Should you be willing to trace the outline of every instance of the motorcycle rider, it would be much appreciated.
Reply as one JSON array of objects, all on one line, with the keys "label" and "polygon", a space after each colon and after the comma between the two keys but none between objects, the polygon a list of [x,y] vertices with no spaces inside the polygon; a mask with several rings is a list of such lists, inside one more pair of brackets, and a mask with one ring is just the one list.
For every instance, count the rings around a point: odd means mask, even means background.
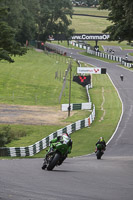
[{"label": "motorcycle rider", "polygon": [[70,137],[71,136],[67,134],[69,133],[63,133],[62,136],[58,136],[49,142],[51,143],[62,142],[62,143],[65,142],[68,146],[69,147],[68,150],[68,154],[71,153],[72,145],[72,141]]},{"label": "motorcycle rider", "polygon": [[[60,143],[67,144],[68,147],[67,154],[64,155],[58,164],[59,165],[61,165],[63,162],[67,157],[67,155],[71,153],[72,145],[72,141],[70,137],[67,133],[63,133],[62,136],[58,136],[50,141],[50,145],[52,143],[62,142]],[[44,163],[42,169],[45,169],[47,164],[45,163],[47,163],[46,159],[47,161],[47,156],[48,156],[50,152],[49,151],[46,155],[45,160],[44,158]]]},{"label": "motorcycle rider", "polygon": [[102,150],[105,151],[106,149],[106,143],[103,137],[100,137],[97,143],[96,144],[96,151],[94,152],[97,152],[97,144],[101,144],[102,146]]},{"label": "motorcycle rider", "polygon": [[121,81],[123,81],[124,77],[122,73],[120,76]]}]

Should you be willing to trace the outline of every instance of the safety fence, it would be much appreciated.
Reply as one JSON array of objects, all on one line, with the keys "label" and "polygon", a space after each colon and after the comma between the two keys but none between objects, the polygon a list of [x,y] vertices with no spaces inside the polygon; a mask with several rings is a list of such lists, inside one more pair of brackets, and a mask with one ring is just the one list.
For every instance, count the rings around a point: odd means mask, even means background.
[{"label": "safety fence", "polygon": [[131,68],[133,67],[133,62],[122,58],[122,57],[117,56],[108,54],[103,52],[95,51],[90,49],[90,46],[89,46],[82,44],[76,42],[70,41],[70,45],[71,44],[74,46],[85,49],[88,54],[89,54],[103,58],[105,58],[109,60],[113,60],[114,61],[119,62],[126,67]]}]

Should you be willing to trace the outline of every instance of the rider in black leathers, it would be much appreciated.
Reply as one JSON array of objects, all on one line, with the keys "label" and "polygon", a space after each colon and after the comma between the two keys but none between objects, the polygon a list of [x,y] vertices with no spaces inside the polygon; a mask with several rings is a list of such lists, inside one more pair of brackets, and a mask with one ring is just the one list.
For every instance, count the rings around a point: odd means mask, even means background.
[{"label": "rider in black leathers", "polygon": [[101,144],[104,152],[106,149],[106,143],[103,137],[100,137],[97,143],[96,144],[96,149],[95,153],[97,150],[97,144]]}]

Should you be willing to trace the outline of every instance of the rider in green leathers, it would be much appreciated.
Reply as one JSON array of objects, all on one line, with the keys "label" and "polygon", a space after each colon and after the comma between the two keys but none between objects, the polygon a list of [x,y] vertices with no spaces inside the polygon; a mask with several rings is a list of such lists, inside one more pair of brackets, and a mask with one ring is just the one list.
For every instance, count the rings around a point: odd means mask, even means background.
[{"label": "rider in green leathers", "polygon": [[55,143],[59,142],[59,141],[63,143],[64,141],[68,146],[68,154],[72,153],[71,152],[72,146],[72,141],[70,137],[67,133],[63,133],[62,136],[59,136],[50,141],[50,143]]},{"label": "rider in green leathers", "polygon": [[[54,163],[55,161],[52,162],[51,158],[56,160],[58,157],[56,157],[58,155],[60,155],[58,160],[57,161],[56,165],[61,165],[63,162],[67,157],[67,155],[71,153],[72,145],[72,141],[70,137],[67,133],[63,133],[62,136],[58,136],[52,140],[50,142],[50,147],[47,154],[46,155],[44,159],[44,163],[43,164],[42,169],[45,169],[47,167],[48,170],[52,170],[54,167],[55,163]],[[55,155],[55,158],[50,156]]]}]

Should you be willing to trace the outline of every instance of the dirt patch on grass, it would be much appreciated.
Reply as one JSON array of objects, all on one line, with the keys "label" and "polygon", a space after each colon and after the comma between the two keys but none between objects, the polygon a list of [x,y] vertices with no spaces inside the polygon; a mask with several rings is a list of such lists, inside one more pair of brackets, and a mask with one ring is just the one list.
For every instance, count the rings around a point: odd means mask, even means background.
[{"label": "dirt patch on grass", "polygon": [[53,106],[55,107],[45,106],[26,106],[14,105],[0,104],[0,124],[16,124],[35,125],[67,125],[67,123],[61,121],[67,118],[68,114],[67,112],[62,112],[60,108],[61,107]]}]

